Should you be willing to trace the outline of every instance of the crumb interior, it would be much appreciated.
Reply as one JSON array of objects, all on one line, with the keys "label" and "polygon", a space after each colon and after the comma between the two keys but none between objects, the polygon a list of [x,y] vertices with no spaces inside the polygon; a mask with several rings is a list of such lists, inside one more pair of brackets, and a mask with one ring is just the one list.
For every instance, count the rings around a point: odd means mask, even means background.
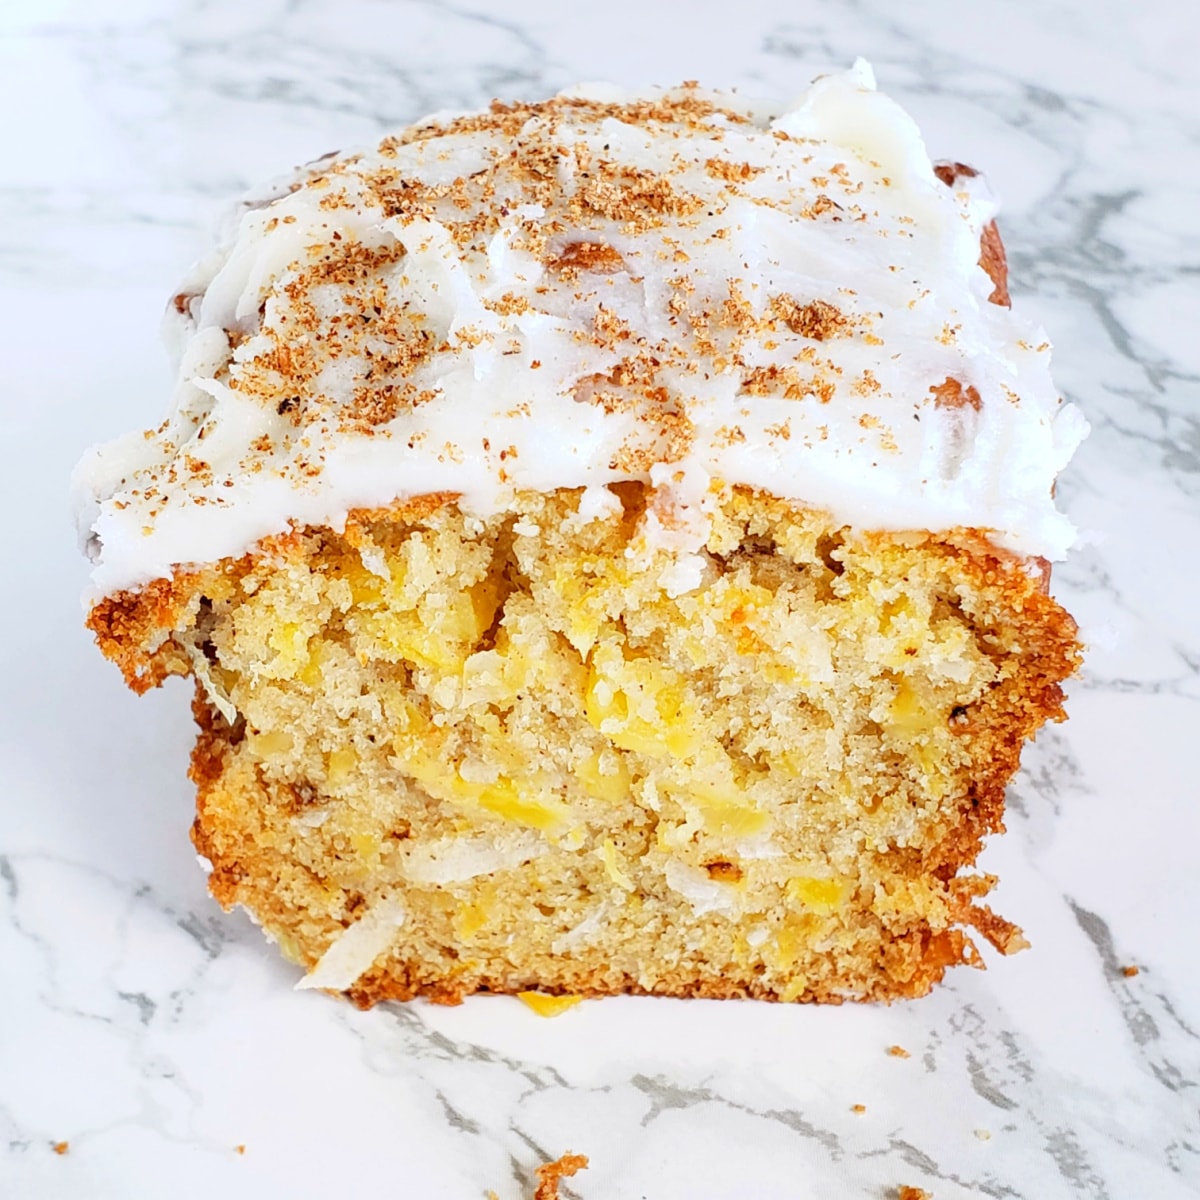
[{"label": "crumb interior", "polygon": [[[1077,663],[1074,625],[1026,564],[973,539],[856,531],[747,489],[723,499],[703,553],[685,565],[642,540],[647,489],[614,484],[620,511],[591,519],[579,515],[580,490],[522,496],[513,511],[486,521],[464,514],[450,498],[354,518],[343,533],[313,528],[276,541],[267,551],[187,577],[169,606],[170,637],[147,637],[162,670],[195,673],[201,734],[192,767],[200,791],[194,841],[213,866],[211,889],[224,905],[245,904],[293,960],[311,967],[352,928],[364,931],[349,994],[360,1003],[423,994],[452,1002],[473,991],[642,992],[812,1000],[920,995],[952,964],[979,958],[963,926],[974,925],[1003,950],[1020,945],[1020,933],[976,902],[992,881],[967,874],[986,834],[1002,829],[1003,793],[1025,739],[1062,709],[1059,683]],[[93,614],[102,645],[130,638],[118,604]]]}]

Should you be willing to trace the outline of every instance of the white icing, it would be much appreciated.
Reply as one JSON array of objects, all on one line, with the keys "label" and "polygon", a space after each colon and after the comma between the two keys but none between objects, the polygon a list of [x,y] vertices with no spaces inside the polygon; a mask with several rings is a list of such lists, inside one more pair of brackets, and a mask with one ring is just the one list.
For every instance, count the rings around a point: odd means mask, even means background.
[{"label": "white icing", "polygon": [[[630,477],[652,482],[660,494],[647,519],[647,538],[690,556],[702,541],[715,488],[749,483],[865,528],[942,530],[972,526],[1014,552],[1061,559],[1075,535],[1052,501],[1050,488],[1088,428],[1052,386],[1044,334],[987,298],[993,285],[978,264],[981,233],[996,207],[978,178],[948,188],[937,179],[912,119],[875,89],[870,67],[860,62],[849,72],[824,77],[784,110],[694,89],[655,94],[659,100],[712,102],[717,112],[663,120],[564,101],[531,111],[514,137],[487,123],[439,129],[431,136],[315,164],[246,207],[219,251],[196,269],[169,324],[180,367],[172,412],[159,431],[122,437],[87,453],[73,480],[78,524],[94,560],[91,599],[237,553],[292,524],[342,525],[349,511],[427,492],[450,491],[480,517],[506,509],[516,490],[584,486],[581,521],[616,511],[603,485]],[[585,198],[604,170],[652,181],[664,175],[686,211],[672,214],[651,197],[642,226]],[[821,341],[777,318],[776,297],[833,305],[849,324]],[[410,389],[393,419],[347,428],[359,393],[390,384]],[[351,251],[376,255],[365,281],[315,282],[313,264]],[[551,184],[539,192],[511,166],[515,143],[553,151],[540,162]],[[612,248],[603,269],[561,270],[563,249],[584,240]],[[389,201],[379,171],[444,192],[407,206]],[[938,407],[931,389],[949,378],[975,390],[979,406]],[[656,360],[650,379],[596,381],[636,352]],[[300,354],[311,351],[305,378],[262,365],[280,345]],[[470,246],[454,241],[454,225],[485,211],[498,217]],[[732,282],[756,328],[740,330],[722,319]],[[431,339],[413,362],[395,358],[396,330]],[[372,312],[353,318],[345,296],[376,303],[392,332],[375,336]],[[629,106],[636,98],[594,86],[563,95]],[[676,591],[697,579],[696,560],[684,558],[663,584]],[[689,436],[672,444],[662,413],[676,414]],[[713,318],[706,330],[680,309],[680,300]],[[540,228],[550,241],[531,252],[527,234]],[[771,368],[794,374],[764,383]]]}]

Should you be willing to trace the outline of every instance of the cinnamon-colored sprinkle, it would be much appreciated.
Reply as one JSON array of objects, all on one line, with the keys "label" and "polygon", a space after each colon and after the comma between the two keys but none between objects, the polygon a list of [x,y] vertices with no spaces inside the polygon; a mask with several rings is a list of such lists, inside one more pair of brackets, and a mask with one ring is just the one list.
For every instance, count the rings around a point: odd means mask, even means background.
[{"label": "cinnamon-colored sprinkle", "polygon": [[747,181],[760,173],[765,168],[753,166],[746,162],[736,163],[717,158],[711,158],[705,161],[706,172],[712,177],[732,183],[738,183]]},{"label": "cinnamon-colored sprinkle", "polygon": [[948,376],[941,384],[930,387],[929,392],[934,395],[935,406],[940,408],[955,409],[970,407],[978,412],[982,406],[980,394],[972,385],[965,386],[958,380]]},{"label": "cinnamon-colored sprinkle", "polygon": [[603,274],[619,272],[625,269],[624,259],[612,246],[602,242],[578,241],[565,246],[548,265],[553,269],[562,270],[571,268]]},{"label": "cinnamon-colored sprinkle", "polygon": [[816,299],[802,305],[791,296],[779,295],[771,299],[771,312],[796,334],[816,340],[823,341],[845,330],[849,323],[847,319],[837,307],[825,301]]}]

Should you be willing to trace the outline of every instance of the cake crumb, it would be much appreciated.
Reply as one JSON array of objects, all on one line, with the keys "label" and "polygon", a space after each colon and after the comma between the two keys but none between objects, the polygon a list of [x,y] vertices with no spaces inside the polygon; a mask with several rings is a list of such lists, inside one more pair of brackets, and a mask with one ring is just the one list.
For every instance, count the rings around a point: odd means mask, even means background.
[{"label": "cake crumb", "polygon": [[244,1155],[246,1151],[246,1147],[245,1144],[237,1144],[234,1148],[235,1152],[239,1155]]},{"label": "cake crumb", "polygon": [[1128,965],[1122,968],[1122,974],[1127,978],[1135,977],[1140,974],[1140,968],[1135,965]]},{"label": "cake crumb", "polygon": [[974,1135],[978,1140],[983,1141],[991,1140],[992,1135],[990,1131],[981,1128],[974,1131]]},{"label": "cake crumb", "polygon": [[517,997],[538,1015],[547,1018],[557,1016],[578,1004],[583,998],[578,995],[555,995],[534,991],[519,992]]},{"label": "cake crumb", "polygon": [[923,1189],[906,1185],[901,1185],[898,1190],[897,1196],[897,1200],[932,1200],[931,1194]]},{"label": "cake crumb", "polygon": [[587,1168],[590,1162],[586,1156],[567,1152],[554,1161],[535,1168],[538,1184],[532,1200],[559,1200],[559,1183],[561,1179],[573,1176],[579,1171]]},{"label": "cake crumb", "polygon": [[856,1114],[861,1114],[866,1112],[866,1106],[860,1103],[858,1103],[851,1106],[851,1111]]},{"label": "cake crumb", "polygon": [[56,1155],[62,1156],[66,1155],[69,1151],[70,1146],[68,1141],[63,1140],[53,1143],[52,1149]]},{"label": "cake crumb", "polygon": [[899,1045],[893,1044],[887,1048],[887,1054],[893,1057],[906,1059],[911,1057],[911,1053]]}]

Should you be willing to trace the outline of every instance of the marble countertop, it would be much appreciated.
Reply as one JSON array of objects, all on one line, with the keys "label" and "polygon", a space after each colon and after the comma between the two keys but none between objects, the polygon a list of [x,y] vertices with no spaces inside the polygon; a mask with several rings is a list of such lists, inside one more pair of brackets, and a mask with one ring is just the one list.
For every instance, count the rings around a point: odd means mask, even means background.
[{"label": "marble countertop", "polygon": [[[1200,535],[1200,80],[1185,49],[1200,44],[1200,11],[1169,0],[1056,0],[970,5],[950,0],[722,4],[627,0],[590,4],[498,0],[469,7],[449,0],[6,0],[0,8],[0,290],[6,568],[0,595],[0,1195],[6,1198],[315,1197],[331,1193],[514,1200],[531,1194],[533,1166],[570,1149],[592,1159],[563,1193],[583,1198],[894,1197],[903,1184],[935,1197],[1183,1198],[1200,1194],[1200,793],[1200,627],[1196,620]],[[209,898],[187,838],[193,796],[183,771],[192,734],[183,684],[135,699],[89,643],[77,599],[84,577],[65,510],[66,475],[85,444],[159,419],[169,379],[156,333],[164,297],[207,240],[220,206],[246,184],[430,110],[545,94],[580,77],[638,84],[692,79],[778,97],[862,53],[921,124],[932,152],[984,166],[1002,197],[1016,303],[1051,329],[1060,388],[1086,410],[1095,430],[1059,486],[1060,499],[1089,537],[1054,580],[1093,646],[1070,700],[1071,722],[1042,734],[1011,791],[1009,833],[988,846],[983,865],[1002,876],[995,907],[1025,928],[1034,948],[980,972],[960,968],[927,1000],[891,1006],[826,1008],[633,999],[587,1002],[550,1021],[508,998],[476,998],[457,1008],[385,1005],[369,1013],[292,987],[296,976],[241,914],[223,915]]]}]

